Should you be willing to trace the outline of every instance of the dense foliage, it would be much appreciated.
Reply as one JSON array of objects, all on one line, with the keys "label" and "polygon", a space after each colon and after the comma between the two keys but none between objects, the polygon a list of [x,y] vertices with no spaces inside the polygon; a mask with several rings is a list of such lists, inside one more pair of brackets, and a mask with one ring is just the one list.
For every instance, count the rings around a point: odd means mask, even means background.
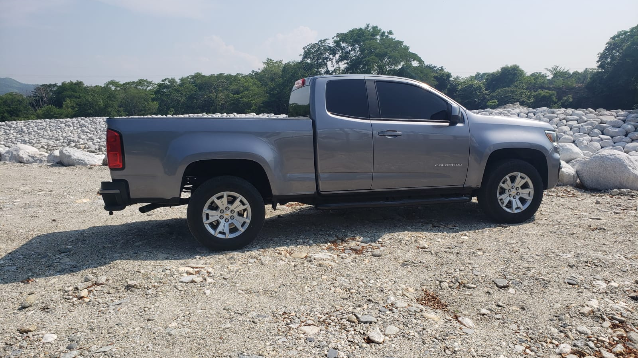
[{"label": "dense foliage", "polygon": [[453,77],[444,68],[428,64],[401,41],[393,37],[392,31],[385,31],[376,26],[366,25],[305,46],[300,60],[287,62],[267,59],[261,69],[247,74],[218,74],[206,75],[198,73],[178,79],[167,78],[157,83],[146,80],[127,82],[110,81],[101,86],[87,86],[81,81],[39,85],[27,96],[15,93],[0,95],[0,121],[42,118],[59,118],[85,116],[125,116],[159,114],[214,113],[287,113],[288,97],[292,86],[297,79],[318,74],[366,73],[407,77],[425,82],[454,98],[469,109],[490,108],[514,102],[533,107],[571,107],[638,108],[638,26],[614,35],[599,55],[597,68],[573,72],[557,66],[546,69],[547,73],[527,73],[517,65],[508,65],[490,73],[480,73],[467,77]]}]

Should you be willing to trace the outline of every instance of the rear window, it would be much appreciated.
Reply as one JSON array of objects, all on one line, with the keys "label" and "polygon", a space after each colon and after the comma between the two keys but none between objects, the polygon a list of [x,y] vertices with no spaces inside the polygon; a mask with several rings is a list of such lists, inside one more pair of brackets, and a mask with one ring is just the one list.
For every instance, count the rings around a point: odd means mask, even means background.
[{"label": "rear window", "polygon": [[298,89],[294,89],[291,93],[290,98],[288,114],[289,117],[310,117],[310,85],[307,85]]},{"label": "rear window", "polygon": [[369,117],[367,93],[364,79],[351,80],[332,80],[327,83],[326,96],[326,103],[327,111],[333,114],[350,117],[365,118]]},{"label": "rear window", "polygon": [[443,99],[431,92],[419,87],[408,84],[393,82],[387,82],[377,81],[376,86],[379,99],[380,111],[380,117],[388,119],[417,120],[448,120],[448,104]]}]

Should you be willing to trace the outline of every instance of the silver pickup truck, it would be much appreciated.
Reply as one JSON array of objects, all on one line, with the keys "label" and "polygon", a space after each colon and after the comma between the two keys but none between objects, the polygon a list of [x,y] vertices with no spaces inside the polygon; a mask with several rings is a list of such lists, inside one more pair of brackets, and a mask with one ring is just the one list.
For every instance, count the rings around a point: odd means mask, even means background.
[{"label": "silver pickup truck", "polygon": [[560,163],[555,131],[549,124],[527,119],[489,117],[473,114],[448,97],[423,83],[405,78],[370,75],[338,75],[306,78],[296,82],[291,91],[288,118],[251,117],[247,118],[108,118],[107,123],[107,155],[112,181],[102,183],[100,191],[107,211],[121,210],[130,204],[147,203],[138,210],[145,212],[161,207],[188,204],[187,221],[192,234],[203,244],[213,249],[221,250],[242,248],[256,238],[265,220],[265,204],[277,205],[295,201],[325,209],[462,202],[478,197],[479,205],[488,217],[497,222],[520,223],[532,217],[541,203],[543,191],[557,185]]}]

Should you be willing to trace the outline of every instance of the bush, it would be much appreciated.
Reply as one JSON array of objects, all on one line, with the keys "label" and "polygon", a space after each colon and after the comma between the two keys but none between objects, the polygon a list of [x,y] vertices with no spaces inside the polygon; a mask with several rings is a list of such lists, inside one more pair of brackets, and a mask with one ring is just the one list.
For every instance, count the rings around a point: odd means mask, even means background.
[{"label": "bush", "polygon": [[491,100],[487,102],[487,106],[488,108],[493,109],[497,107],[498,105],[498,101],[496,100]]},{"label": "bush", "polygon": [[52,105],[47,105],[39,109],[36,113],[36,117],[39,119],[49,119],[68,118],[73,117],[73,111],[68,108],[58,108]]},{"label": "bush", "polygon": [[531,102],[531,96],[529,91],[519,88],[509,87],[507,88],[501,88],[490,94],[489,99],[490,101],[495,100],[501,105],[508,104],[516,103],[517,102],[521,105],[525,106],[529,106]]},{"label": "bush", "polygon": [[559,106],[563,108],[569,108],[573,101],[573,100],[571,95],[567,95],[561,99]]},{"label": "bush", "polygon": [[29,103],[28,99],[20,94],[11,92],[0,96],[0,122],[18,120],[34,119],[34,112]]},{"label": "bush", "polygon": [[540,90],[533,93],[532,107],[551,107],[556,105],[558,101],[557,100],[557,96],[555,91],[544,90]]}]

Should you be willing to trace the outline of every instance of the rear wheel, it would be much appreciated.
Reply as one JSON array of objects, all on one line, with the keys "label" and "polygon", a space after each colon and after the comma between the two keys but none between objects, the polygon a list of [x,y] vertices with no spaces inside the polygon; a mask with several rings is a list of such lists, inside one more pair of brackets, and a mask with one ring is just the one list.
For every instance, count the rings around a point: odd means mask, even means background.
[{"label": "rear wheel", "polygon": [[265,220],[265,209],[263,200],[260,194],[252,184],[240,178],[228,176],[212,178],[196,189],[191,198],[188,206],[187,217],[189,229],[195,238],[204,245],[214,250],[230,250],[242,248],[254,240],[261,229]]},{"label": "rear wheel", "polygon": [[481,187],[478,194],[479,204],[486,215],[496,222],[505,223],[518,223],[523,222],[531,218],[540,206],[543,195],[543,184],[542,179],[536,168],[529,163],[521,160],[513,159],[498,162],[488,167]]}]

